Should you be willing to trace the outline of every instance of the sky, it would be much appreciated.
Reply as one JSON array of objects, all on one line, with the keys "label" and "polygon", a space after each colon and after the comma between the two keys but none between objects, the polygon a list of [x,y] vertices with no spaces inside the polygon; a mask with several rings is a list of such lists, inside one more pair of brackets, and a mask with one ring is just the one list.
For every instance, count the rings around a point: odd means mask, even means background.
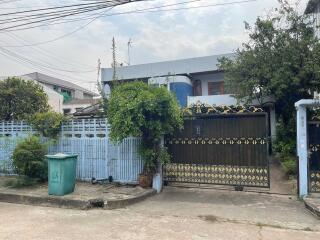
[{"label": "sky", "polygon": [[[186,8],[178,11],[162,11],[143,13],[122,14],[110,16],[98,17],[75,22],[46,26],[26,30],[10,32],[0,31],[0,70],[0,76],[17,76],[36,71],[72,82],[95,92],[98,73],[98,59],[100,59],[102,68],[111,66],[112,58],[112,38],[115,37],[116,47],[116,61],[125,65],[129,64],[129,54],[130,56],[130,65],[227,53],[235,51],[244,42],[248,40],[248,34],[244,28],[244,21],[253,24],[258,16],[265,16],[278,6],[278,0],[260,0],[236,3],[244,0],[200,0],[196,1],[186,0],[153,0],[127,4],[113,9],[104,14],[113,14],[174,4],[183,2],[187,3],[164,8]],[[80,0],[2,0],[0,4],[0,14],[34,8],[84,2]],[[29,60],[22,62],[15,57],[8,57],[1,54],[8,50]],[[300,0],[296,7],[302,13],[308,0]],[[34,46],[20,46],[46,42],[57,38],[61,39],[54,41]],[[131,42],[128,55],[128,43],[130,39]],[[225,5],[216,5],[222,3],[233,3]],[[297,2],[292,0],[292,4]]]}]

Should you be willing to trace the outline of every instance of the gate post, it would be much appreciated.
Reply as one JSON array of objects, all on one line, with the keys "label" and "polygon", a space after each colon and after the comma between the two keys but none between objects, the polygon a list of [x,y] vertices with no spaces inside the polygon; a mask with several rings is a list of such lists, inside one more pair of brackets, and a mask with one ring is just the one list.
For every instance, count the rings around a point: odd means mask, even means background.
[{"label": "gate post", "polygon": [[308,148],[307,143],[308,145],[307,136],[307,121],[306,106],[304,105],[300,105],[298,101],[295,105],[296,105],[297,109],[297,154],[299,158],[299,165],[298,163],[299,169],[299,197],[303,198],[304,196],[308,195]]},{"label": "gate post", "polygon": [[[162,164],[158,162],[157,171],[153,177],[153,181],[152,188],[158,192],[156,193],[160,193],[162,191],[163,185],[163,181]],[[163,147],[164,145],[164,137],[161,138],[160,146]]]}]

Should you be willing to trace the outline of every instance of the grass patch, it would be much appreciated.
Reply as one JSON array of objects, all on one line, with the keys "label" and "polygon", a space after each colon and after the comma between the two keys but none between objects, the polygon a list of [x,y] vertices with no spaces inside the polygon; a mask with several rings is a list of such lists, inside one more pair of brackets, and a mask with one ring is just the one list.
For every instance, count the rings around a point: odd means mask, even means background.
[{"label": "grass patch", "polygon": [[39,183],[39,179],[35,178],[31,178],[26,176],[17,176],[19,177],[10,178],[6,180],[5,179],[4,185],[5,187],[16,188],[21,188],[34,186],[38,184]]}]

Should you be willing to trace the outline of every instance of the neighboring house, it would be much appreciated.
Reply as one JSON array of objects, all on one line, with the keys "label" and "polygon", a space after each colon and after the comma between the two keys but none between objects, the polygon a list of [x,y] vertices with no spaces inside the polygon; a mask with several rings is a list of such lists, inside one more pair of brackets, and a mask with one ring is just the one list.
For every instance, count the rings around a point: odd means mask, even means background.
[{"label": "neighboring house", "polygon": [[[152,85],[161,85],[168,88],[171,91],[175,93],[180,104],[183,107],[199,101],[203,103],[219,105],[236,105],[237,101],[232,95],[232,93],[227,92],[224,85],[224,73],[218,69],[218,59],[222,57],[234,58],[236,54],[230,53],[229,54],[217,55],[169,61],[136,65],[116,67],[116,76],[119,81],[125,81],[142,80]],[[273,99],[267,99],[264,105],[265,110],[269,112],[270,131],[270,135],[275,137],[276,133],[275,127],[276,123]],[[102,81],[106,94],[112,86],[113,68],[102,68],[101,73]],[[258,102],[253,102],[252,105],[258,105]]]},{"label": "neighboring house", "polygon": [[[96,99],[99,95],[73,83],[57,78],[46,75],[38,72],[27,74],[20,76],[24,79],[33,80],[39,82],[43,86],[45,91],[49,95],[49,103],[52,108],[56,111],[67,114],[72,114],[81,109],[89,106],[96,103]],[[59,101],[50,96],[55,94],[53,93],[57,93],[62,97]],[[61,101],[61,106],[59,105]]]},{"label": "neighboring house", "polygon": [[309,15],[314,22],[314,26],[317,36],[320,37],[320,4],[320,0],[309,0],[309,2],[308,2],[305,10],[305,14]]},{"label": "neighboring house", "polygon": [[73,114],[78,112],[82,112],[82,110],[83,110],[93,105],[94,105],[98,104],[100,100],[98,99],[74,99],[72,100],[67,102],[63,104],[63,113],[66,115]]},{"label": "neighboring house", "polygon": [[[48,102],[49,106],[53,109],[51,110],[62,113],[63,111],[63,107],[64,97],[59,93],[44,85],[42,85],[44,92],[47,94],[48,98]],[[28,77],[23,77],[24,80],[36,81],[35,80]],[[9,77],[7,76],[3,77],[0,77],[0,80],[3,80]]]}]

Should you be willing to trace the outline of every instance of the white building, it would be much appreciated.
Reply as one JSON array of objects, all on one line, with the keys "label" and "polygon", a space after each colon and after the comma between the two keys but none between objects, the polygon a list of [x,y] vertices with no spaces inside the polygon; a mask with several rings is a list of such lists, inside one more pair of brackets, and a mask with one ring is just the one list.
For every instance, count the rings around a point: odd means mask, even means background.
[{"label": "white building", "polygon": [[[171,91],[175,93],[181,106],[189,105],[198,101],[209,104],[220,105],[236,105],[237,101],[230,92],[227,91],[224,86],[224,73],[218,69],[218,59],[222,57],[233,58],[236,56],[232,53],[227,54],[216,55],[170,61],[126,66],[121,66],[116,68],[116,76],[119,81],[126,81],[141,80],[153,84],[166,85]],[[276,135],[276,121],[274,104],[271,98],[265,100],[264,105],[265,109],[269,114],[270,136],[274,138]],[[107,90],[112,84],[113,68],[102,68],[102,82]],[[258,102],[252,102],[252,105],[259,105]]]},{"label": "white building", "polygon": [[308,2],[305,10],[305,14],[309,15],[311,19],[314,23],[313,22],[315,30],[317,36],[320,37],[320,1],[318,0],[309,0],[309,2]]},{"label": "white building", "polygon": [[49,103],[53,110],[61,113],[68,114],[72,114],[79,110],[80,110],[96,103],[97,101],[95,98],[99,97],[99,94],[95,93],[75,84],[71,82],[60,79],[43,74],[41,73],[36,72],[19,76],[24,79],[37,81],[39,83],[43,86],[44,90],[47,94],[49,99]]}]

